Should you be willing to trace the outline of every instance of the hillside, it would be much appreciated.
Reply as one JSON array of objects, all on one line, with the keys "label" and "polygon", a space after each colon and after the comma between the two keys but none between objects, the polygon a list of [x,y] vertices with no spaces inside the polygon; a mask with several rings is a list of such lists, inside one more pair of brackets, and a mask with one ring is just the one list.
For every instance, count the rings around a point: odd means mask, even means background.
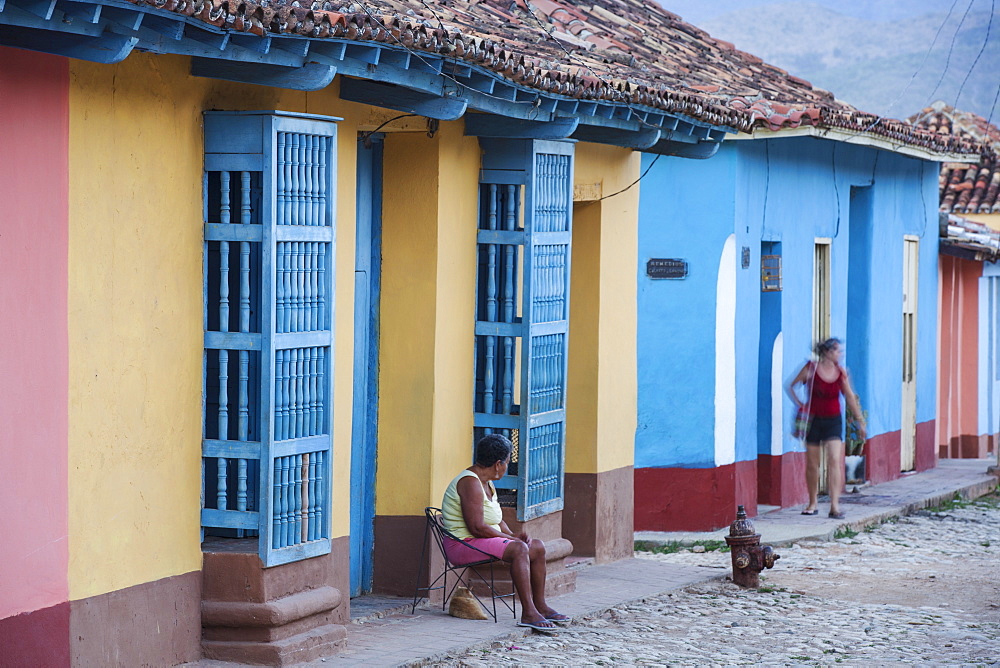
[{"label": "hillside", "polygon": [[[864,8],[860,1],[791,3],[725,0],[705,4],[714,8],[714,16],[703,6],[685,16],[686,2],[663,0],[661,4],[719,38],[733,42],[736,46],[813,83],[861,109],[893,117],[904,117],[938,99],[989,118],[1000,84],[1000,10],[995,15],[989,41],[957,101],[956,97],[983,44],[989,20],[988,4],[974,3],[951,49],[951,45],[967,3],[958,3],[946,22],[948,3],[887,1],[869,4],[877,9],[876,18],[909,13],[909,17],[890,21],[863,20]],[[993,112],[994,119],[1000,118],[1000,105]],[[940,28],[940,34],[928,55],[928,51]],[[932,7],[938,8],[930,13],[921,13]]]}]

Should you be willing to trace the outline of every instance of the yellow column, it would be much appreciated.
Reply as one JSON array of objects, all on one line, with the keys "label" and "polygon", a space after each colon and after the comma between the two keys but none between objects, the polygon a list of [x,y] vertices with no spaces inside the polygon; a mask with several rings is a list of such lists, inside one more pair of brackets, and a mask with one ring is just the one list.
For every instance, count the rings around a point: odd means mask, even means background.
[{"label": "yellow column", "polygon": [[476,239],[480,152],[477,139],[462,136],[462,123],[444,123],[432,139],[422,132],[389,134],[385,139],[382,232],[382,281],[380,311],[379,414],[376,495],[374,588],[380,591],[411,594],[418,564],[415,558],[401,567],[399,551],[416,549],[424,531],[423,507],[440,505],[446,483],[471,462],[475,283],[477,266]]},{"label": "yellow column", "polygon": [[639,185],[608,199],[598,199],[626,187],[638,177],[640,155],[630,150],[593,144],[577,145],[575,172],[577,200],[574,210],[573,259],[567,417],[566,498],[562,534],[574,543],[576,553],[596,556],[600,562],[629,556],[632,552],[633,476],[632,470],[637,409],[636,370],[636,311]]}]

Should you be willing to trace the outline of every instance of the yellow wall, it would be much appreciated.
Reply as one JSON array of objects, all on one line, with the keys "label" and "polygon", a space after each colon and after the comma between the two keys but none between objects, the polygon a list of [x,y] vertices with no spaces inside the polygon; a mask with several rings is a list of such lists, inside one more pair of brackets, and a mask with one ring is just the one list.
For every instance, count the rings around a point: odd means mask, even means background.
[{"label": "yellow wall", "polygon": [[[70,598],[75,600],[199,569],[202,361],[202,111],[206,109],[274,109],[340,116],[339,145],[335,347],[334,498],[333,536],[349,532],[351,427],[353,371],[356,140],[358,129],[372,129],[393,113],[338,100],[338,85],[310,94],[189,77],[189,59],[135,54],[117,67],[71,61],[69,311],[70,354],[69,459]],[[433,139],[425,135],[422,119],[406,119],[389,127],[420,132],[390,133],[385,142],[378,479],[376,494],[379,515],[418,515],[425,505],[438,503],[445,484],[470,460],[472,425],[475,252],[480,151],[477,139],[463,136],[463,123],[443,123]],[[580,205],[575,245],[567,465],[570,472],[600,472],[631,464],[635,422],[635,305],[637,188],[605,202]],[[605,194],[629,184],[637,175],[639,159],[629,151],[583,144],[577,148],[576,183],[602,183]]]},{"label": "yellow wall", "polygon": [[443,123],[433,139],[423,134],[388,135],[385,142],[382,290],[380,317],[379,444],[376,495],[377,515],[420,515],[425,505],[438,505],[445,486],[470,461],[472,431],[473,347],[476,262],[476,228],[480,152],[477,139],[463,136],[463,123]]},{"label": "yellow wall", "polygon": [[356,123],[372,116],[367,108],[339,101],[337,84],[322,92],[309,94],[190,77],[188,58],[135,54],[116,67],[71,60],[70,122],[69,373],[69,576],[70,598],[76,600],[201,568],[199,503],[201,476],[202,314],[202,109],[277,109],[346,117],[340,125],[338,199],[335,348],[334,503],[333,536],[348,534],[353,342],[353,296]]},{"label": "yellow wall", "polygon": [[1000,214],[957,214],[962,217],[988,226],[995,230],[1000,231]]},{"label": "yellow wall", "polygon": [[[566,468],[568,473],[598,473],[633,465],[637,407],[636,370],[636,311],[639,187],[635,186],[623,193],[602,201],[580,202],[574,207],[569,384],[568,388]],[[592,184],[601,183],[600,193],[607,196],[631,184],[638,176],[640,158],[638,153],[614,147],[582,143],[577,145],[574,180],[578,191],[590,191]]]}]

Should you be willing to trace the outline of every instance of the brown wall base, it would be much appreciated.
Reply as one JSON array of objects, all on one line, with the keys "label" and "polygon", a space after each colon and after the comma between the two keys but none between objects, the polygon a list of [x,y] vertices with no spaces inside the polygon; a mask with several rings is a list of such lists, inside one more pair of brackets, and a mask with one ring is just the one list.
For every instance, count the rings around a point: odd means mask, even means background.
[{"label": "brown wall base", "polygon": [[987,456],[991,450],[991,435],[984,435],[965,434],[952,437],[947,445],[940,446],[940,456],[943,458],[966,458],[979,459]]},{"label": "brown wall base", "polygon": [[195,571],[81,600],[71,602],[69,631],[72,666],[167,666],[194,661],[200,658],[200,620],[201,572]]},{"label": "brown wall base", "polygon": [[[373,592],[383,594],[399,596],[413,596],[417,580],[426,522],[424,516],[376,516],[374,522]],[[440,571],[439,562],[432,562],[436,573]],[[428,542],[426,554],[431,554],[431,546]],[[421,586],[426,586],[426,581]]]},{"label": "brown wall base", "polygon": [[593,557],[598,564],[632,557],[634,548],[633,518],[634,512],[634,468],[629,466],[597,474],[567,473],[565,477],[566,500],[563,515],[563,535],[572,542],[575,555]]},{"label": "brown wall base", "polygon": [[0,668],[21,668],[27,666],[48,666],[57,667],[70,665],[70,603],[66,602],[55,606],[17,615],[0,620]]},{"label": "brown wall base", "polygon": [[334,539],[330,554],[264,569],[256,553],[257,540],[212,539],[204,544],[205,563],[204,568],[202,614],[202,649],[206,658],[247,663],[281,666],[308,661],[332,654],[346,645],[346,624],[349,620],[349,603],[343,594],[349,585],[349,537]]}]

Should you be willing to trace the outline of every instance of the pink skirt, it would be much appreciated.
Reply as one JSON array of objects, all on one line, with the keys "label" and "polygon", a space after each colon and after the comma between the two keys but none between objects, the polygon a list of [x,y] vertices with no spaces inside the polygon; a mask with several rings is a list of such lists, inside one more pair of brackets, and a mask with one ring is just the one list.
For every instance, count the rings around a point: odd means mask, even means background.
[{"label": "pink skirt", "polygon": [[[458,541],[445,537],[444,542],[445,553],[449,561],[454,565],[463,565],[487,559],[487,555],[502,559],[507,545],[512,539],[498,537],[486,538],[470,538],[462,541]],[[470,544],[478,549],[471,549]],[[487,552],[486,556],[481,552]]]}]

